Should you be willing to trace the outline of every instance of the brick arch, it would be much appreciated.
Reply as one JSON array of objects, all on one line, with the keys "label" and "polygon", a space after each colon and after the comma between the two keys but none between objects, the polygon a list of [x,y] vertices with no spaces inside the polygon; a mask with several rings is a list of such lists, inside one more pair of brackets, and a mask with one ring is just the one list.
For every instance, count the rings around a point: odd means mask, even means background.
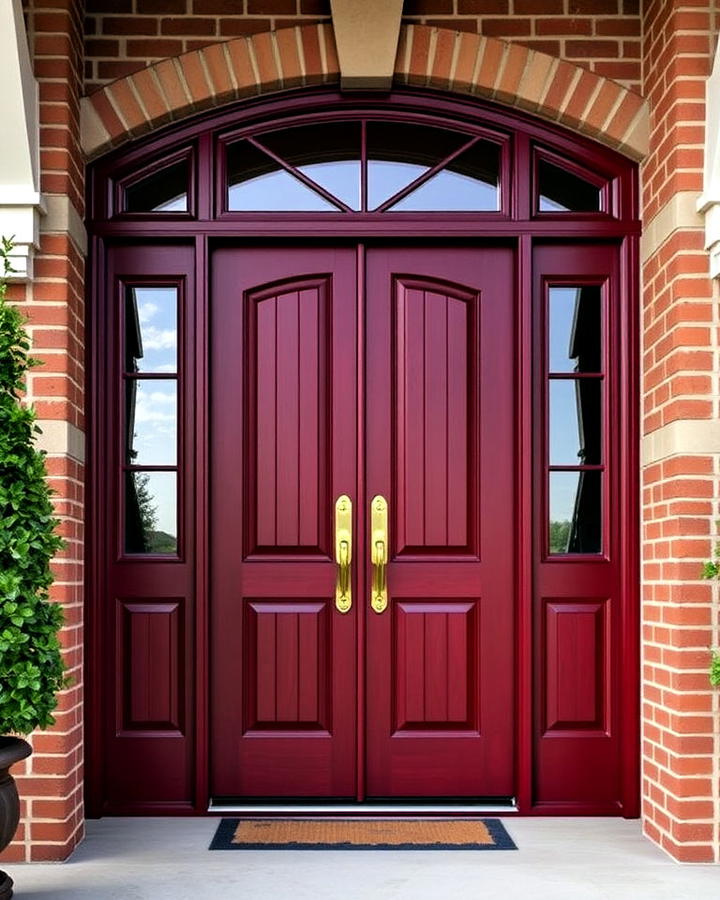
[{"label": "brick arch", "polygon": [[[328,23],[270,31],[215,44],[162,61],[113,82],[82,101],[81,116],[82,145],[88,160],[158,127],[237,100],[294,87],[339,83],[339,68],[332,27]],[[638,161],[646,155],[648,136],[648,106],[640,95],[586,69],[523,46],[480,35],[418,25],[405,25],[401,30],[395,68],[394,82],[474,95],[516,107],[585,134]]]}]

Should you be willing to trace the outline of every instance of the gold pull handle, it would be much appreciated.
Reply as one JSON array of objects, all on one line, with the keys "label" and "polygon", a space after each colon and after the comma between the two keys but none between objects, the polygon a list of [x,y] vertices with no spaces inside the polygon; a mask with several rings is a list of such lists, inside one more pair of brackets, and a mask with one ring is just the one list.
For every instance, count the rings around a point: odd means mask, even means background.
[{"label": "gold pull handle", "polygon": [[387,502],[384,497],[376,495],[371,502],[371,559],[373,566],[373,573],[371,593],[371,606],[376,613],[381,613],[386,609],[388,601],[386,577],[386,567],[388,560],[388,549]]},{"label": "gold pull handle", "polygon": [[335,506],[335,554],[338,567],[335,596],[336,607],[339,612],[347,613],[352,607],[351,579],[352,545],[352,502],[347,495],[341,495],[337,500]]}]

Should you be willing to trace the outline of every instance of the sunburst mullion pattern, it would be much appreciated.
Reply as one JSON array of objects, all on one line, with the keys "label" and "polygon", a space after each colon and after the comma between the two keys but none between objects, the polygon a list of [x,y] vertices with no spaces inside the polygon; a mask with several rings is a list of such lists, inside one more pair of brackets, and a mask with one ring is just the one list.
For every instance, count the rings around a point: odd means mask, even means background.
[{"label": "sunburst mullion pattern", "polygon": [[397,203],[404,199],[418,188],[427,182],[446,167],[449,163],[466,151],[472,148],[481,139],[477,136],[472,138],[442,160],[422,174],[403,188],[398,191],[374,210],[378,212],[385,212],[391,209]]},{"label": "sunburst mullion pattern", "polygon": [[505,140],[501,135],[474,134],[408,120],[396,121],[361,117],[252,134],[227,144],[228,211],[329,212],[384,214],[402,212],[500,212],[500,176]]},{"label": "sunburst mullion pattern", "polygon": [[353,212],[352,208],[306,175],[298,168],[288,163],[280,156],[269,149],[258,138],[247,138],[248,142],[267,155],[285,170],[312,190],[329,202],[338,207],[344,212]]}]

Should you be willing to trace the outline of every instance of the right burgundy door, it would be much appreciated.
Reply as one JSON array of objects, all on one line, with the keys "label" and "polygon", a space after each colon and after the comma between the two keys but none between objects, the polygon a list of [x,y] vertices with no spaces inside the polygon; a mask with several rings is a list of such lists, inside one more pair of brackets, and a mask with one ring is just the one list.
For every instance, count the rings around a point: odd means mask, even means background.
[{"label": "right burgundy door", "polygon": [[[513,252],[505,247],[442,248],[372,249],[367,253],[366,414],[366,511],[376,495],[386,499],[388,507],[387,609],[377,614],[365,601],[367,623],[367,758],[366,789],[369,796],[508,797],[513,795],[514,600],[513,565],[514,477]],[[368,562],[376,532],[370,519]],[[365,594],[373,595],[373,566]]]}]

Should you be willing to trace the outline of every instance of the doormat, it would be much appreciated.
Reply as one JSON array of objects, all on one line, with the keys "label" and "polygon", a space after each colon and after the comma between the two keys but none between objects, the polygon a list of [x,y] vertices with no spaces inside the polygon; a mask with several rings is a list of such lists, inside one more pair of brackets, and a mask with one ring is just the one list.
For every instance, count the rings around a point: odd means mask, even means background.
[{"label": "doormat", "polygon": [[516,846],[499,819],[297,819],[251,819],[223,818],[210,845],[209,850],[332,850],[517,850]]}]

